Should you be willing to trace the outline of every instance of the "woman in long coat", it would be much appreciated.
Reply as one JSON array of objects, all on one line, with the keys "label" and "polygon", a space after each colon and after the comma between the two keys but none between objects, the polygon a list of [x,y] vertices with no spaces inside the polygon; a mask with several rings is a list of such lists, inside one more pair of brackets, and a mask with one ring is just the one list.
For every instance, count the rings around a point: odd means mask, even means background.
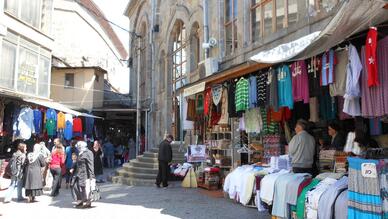
[{"label": "woman in long coat", "polygon": [[71,184],[73,197],[76,201],[76,207],[91,207],[91,202],[89,198],[90,190],[90,183],[92,179],[95,179],[94,170],[94,161],[93,154],[88,148],[86,142],[81,141],[76,144],[79,154],[79,155],[73,169],[70,171],[74,173]]},{"label": "woman in long coat", "polygon": [[25,169],[24,180],[25,195],[28,197],[28,202],[34,202],[36,196],[39,196],[43,194],[43,188],[42,171],[41,173],[42,167],[45,167],[46,163],[44,158],[41,153],[41,147],[43,147],[39,144],[35,144],[34,147],[33,152],[30,152],[27,156],[27,161]]}]

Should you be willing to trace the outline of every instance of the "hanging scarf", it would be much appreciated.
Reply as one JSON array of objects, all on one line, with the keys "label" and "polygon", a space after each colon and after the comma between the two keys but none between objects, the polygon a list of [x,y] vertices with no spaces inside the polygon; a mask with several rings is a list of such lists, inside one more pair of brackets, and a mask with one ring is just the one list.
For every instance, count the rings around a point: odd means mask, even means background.
[{"label": "hanging scarf", "polygon": [[33,150],[33,152],[30,152],[27,156],[29,163],[33,163],[34,162],[38,159],[39,155],[41,155],[42,145],[40,144],[35,144]]},{"label": "hanging scarf", "polygon": [[217,106],[220,102],[222,95],[222,85],[218,84],[220,85],[216,85],[212,87],[212,91],[213,103]]}]

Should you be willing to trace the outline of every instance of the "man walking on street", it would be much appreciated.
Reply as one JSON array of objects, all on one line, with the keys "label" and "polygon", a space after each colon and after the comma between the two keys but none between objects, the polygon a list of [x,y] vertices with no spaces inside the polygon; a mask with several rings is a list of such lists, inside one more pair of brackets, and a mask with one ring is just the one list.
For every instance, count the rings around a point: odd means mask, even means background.
[{"label": "man walking on street", "polygon": [[159,168],[157,177],[155,185],[159,188],[160,188],[160,184],[162,183],[164,188],[168,187],[169,164],[172,160],[172,152],[171,143],[173,140],[173,136],[171,135],[167,135],[165,139],[160,143],[159,148],[158,158]]}]

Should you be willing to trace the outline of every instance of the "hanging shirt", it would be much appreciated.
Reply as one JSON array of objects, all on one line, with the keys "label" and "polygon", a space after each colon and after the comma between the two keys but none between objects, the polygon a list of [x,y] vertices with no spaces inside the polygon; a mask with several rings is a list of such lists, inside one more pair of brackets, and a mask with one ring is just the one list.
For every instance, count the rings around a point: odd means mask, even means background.
[{"label": "hanging shirt", "polygon": [[318,57],[313,57],[309,60],[308,64],[308,68],[309,92],[310,97],[315,97],[319,96],[320,81],[321,61]]},{"label": "hanging shirt", "polygon": [[82,133],[82,120],[79,118],[74,118],[73,121],[73,133]]},{"label": "hanging shirt", "polygon": [[300,60],[295,62],[291,65],[292,77],[292,89],[293,99],[295,102],[300,101],[304,101],[304,103],[308,103],[309,101],[309,95],[308,76],[305,61]]},{"label": "hanging shirt", "polygon": [[326,86],[335,82],[334,74],[334,68],[337,63],[337,60],[335,55],[334,50],[330,49],[330,50],[322,55],[322,63],[321,82],[321,86]]},{"label": "hanging shirt", "polygon": [[50,136],[54,136],[56,135],[56,131],[57,127],[56,120],[52,119],[46,119],[46,124],[45,128],[46,126],[47,135]]},{"label": "hanging shirt", "polygon": [[348,53],[348,49],[340,51],[336,53],[338,63],[335,67],[335,82],[332,84],[330,84],[330,95],[333,96],[345,96],[347,75]]},{"label": "hanging shirt", "polygon": [[71,140],[73,136],[73,116],[70,114],[65,114],[65,121],[64,138],[67,140]]},{"label": "hanging shirt", "polygon": [[32,109],[28,107],[21,109],[18,119],[18,129],[20,136],[21,137],[26,140],[30,139],[32,133],[35,133],[34,120],[34,114]]},{"label": "hanging shirt", "polygon": [[362,64],[356,49],[353,45],[349,44],[349,62],[347,68],[346,92],[344,98],[345,98],[343,112],[344,112],[352,116],[361,116],[360,97],[361,93],[359,84],[359,80],[362,68]]},{"label": "hanging shirt", "polygon": [[231,118],[237,117],[236,109],[235,100],[235,94],[236,86],[234,82],[233,81],[229,83],[228,88],[228,113]]},{"label": "hanging shirt", "polygon": [[268,73],[269,72],[259,72],[258,76],[257,77],[257,105],[262,107],[266,106],[267,98],[267,92],[266,94],[267,89]]},{"label": "hanging shirt", "polygon": [[321,94],[320,95],[318,99],[319,101],[319,110],[320,118],[324,120],[332,120],[336,119],[337,113],[337,102],[335,97],[331,97],[329,93],[328,86],[325,86],[320,89]]},{"label": "hanging shirt", "polygon": [[248,107],[248,99],[249,87],[249,83],[247,79],[243,78],[242,78],[237,82],[236,87],[236,94],[235,99],[236,111],[245,111]]},{"label": "hanging shirt", "polygon": [[293,109],[293,102],[292,85],[292,81],[289,67],[287,65],[283,65],[283,66],[278,68],[277,71],[278,87],[278,91],[279,107],[288,107],[289,109]]},{"label": "hanging shirt", "polygon": [[257,80],[256,76],[253,75],[249,77],[249,108],[253,108],[257,106]]},{"label": "hanging shirt", "polygon": [[45,117],[46,115],[46,120],[52,119],[56,121],[57,121],[57,114],[55,110],[50,108],[48,109],[47,109],[46,113]]},{"label": "hanging shirt", "polygon": [[279,107],[278,94],[278,76],[275,70],[271,68],[270,69],[268,73],[267,86],[267,103],[268,107],[274,109],[272,110],[278,111]]},{"label": "hanging shirt", "polygon": [[263,128],[263,122],[261,117],[261,113],[259,108],[255,108],[247,110],[244,116],[245,122],[245,129],[247,133],[260,133]]},{"label": "hanging shirt", "polygon": [[369,87],[374,86],[378,86],[379,84],[378,72],[377,59],[377,39],[378,35],[377,28],[375,27],[370,27],[370,28],[367,35],[365,47],[365,54],[367,62],[366,61],[367,68],[366,70],[368,74],[368,85]]},{"label": "hanging shirt", "polygon": [[204,98],[203,94],[197,94],[196,97],[196,114],[201,115],[204,113]]},{"label": "hanging shirt", "polygon": [[34,109],[33,112],[34,118],[33,122],[34,120],[34,126],[36,135],[37,134],[41,134],[42,130],[42,112],[38,109]]},{"label": "hanging shirt", "polygon": [[85,117],[85,122],[86,124],[85,131],[87,135],[91,135],[93,134],[94,124],[94,118],[92,117]]},{"label": "hanging shirt", "polygon": [[63,112],[59,112],[57,115],[57,129],[64,129],[65,127],[65,114]]}]

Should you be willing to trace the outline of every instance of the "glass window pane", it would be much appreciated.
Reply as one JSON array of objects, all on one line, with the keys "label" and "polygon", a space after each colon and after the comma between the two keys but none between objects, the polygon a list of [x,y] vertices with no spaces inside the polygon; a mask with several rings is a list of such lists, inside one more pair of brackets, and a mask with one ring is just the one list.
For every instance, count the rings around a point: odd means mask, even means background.
[{"label": "glass window pane", "polygon": [[39,96],[48,97],[49,85],[49,80],[50,66],[50,62],[49,58],[43,57],[40,58],[39,73],[38,94]]},{"label": "glass window pane", "polygon": [[276,29],[279,30],[283,29],[284,26],[285,10],[284,0],[276,0]]},{"label": "glass window pane", "polygon": [[274,3],[270,2],[264,5],[264,35],[267,36],[272,33],[272,26],[273,12],[272,10],[273,4]]},{"label": "glass window pane", "polygon": [[39,0],[20,0],[21,2],[21,19],[26,22],[37,28],[40,28],[40,17],[41,5],[41,1]]},{"label": "glass window pane", "polygon": [[35,53],[22,47],[20,47],[19,52],[19,65],[18,74],[17,89],[18,91],[26,93],[35,95],[36,94],[36,90],[38,63],[38,54]]},{"label": "glass window pane", "polygon": [[225,0],[225,21],[226,23],[232,20],[232,0]]},{"label": "glass window pane", "polygon": [[18,16],[18,9],[19,1],[17,0],[6,0],[4,1],[4,5],[5,11],[6,11],[14,15],[14,16]]},{"label": "glass window pane", "polygon": [[0,85],[4,87],[11,88],[11,90],[14,86],[14,76],[15,72],[16,56],[16,45],[13,44],[6,41],[3,41],[2,46],[1,62],[0,71]]},{"label": "glass window pane", "polygon": [[307,10],[306,1],[290,0],[288,0],[288,18],[289,26],[291,26],[295,24],[300,20],[306,17],[307,13]]},{"label": "glass window pane", "polygon": [[50,34],[51,32],[52,11],[51,9],[53,8],[53,0],[43,0],[42,3],[41,23],[41,28],[42,32],[47,33],[45,34]]},{"label": "glass window pane", "polygon": [[225,38],[226,42],[226,53],[227,55],[232,53],[233,49],[233,37],[232,24],[230,24],[225,27],[226,39]]},{"label": "glass window pane", "polygon": [[319,0],[319,6],[321,10],[321,11],[328,12],[332,10],[336,5],[338,0]]},{"label": "glass window pane", "polygon": [[260,37],[261,19],[261,8],[260,6],[252,10],[251,13],[252,19],[251,17],[252,25],[252,37],[253,41],[257,41]]},{"label": "glass window pane", "polygon": [[234,19],[237,18],[238,12],[237,8],[238,10],[238,0],[234,0],[234,1],[233,5],[234,3],[233,8],[233,17]]}]

